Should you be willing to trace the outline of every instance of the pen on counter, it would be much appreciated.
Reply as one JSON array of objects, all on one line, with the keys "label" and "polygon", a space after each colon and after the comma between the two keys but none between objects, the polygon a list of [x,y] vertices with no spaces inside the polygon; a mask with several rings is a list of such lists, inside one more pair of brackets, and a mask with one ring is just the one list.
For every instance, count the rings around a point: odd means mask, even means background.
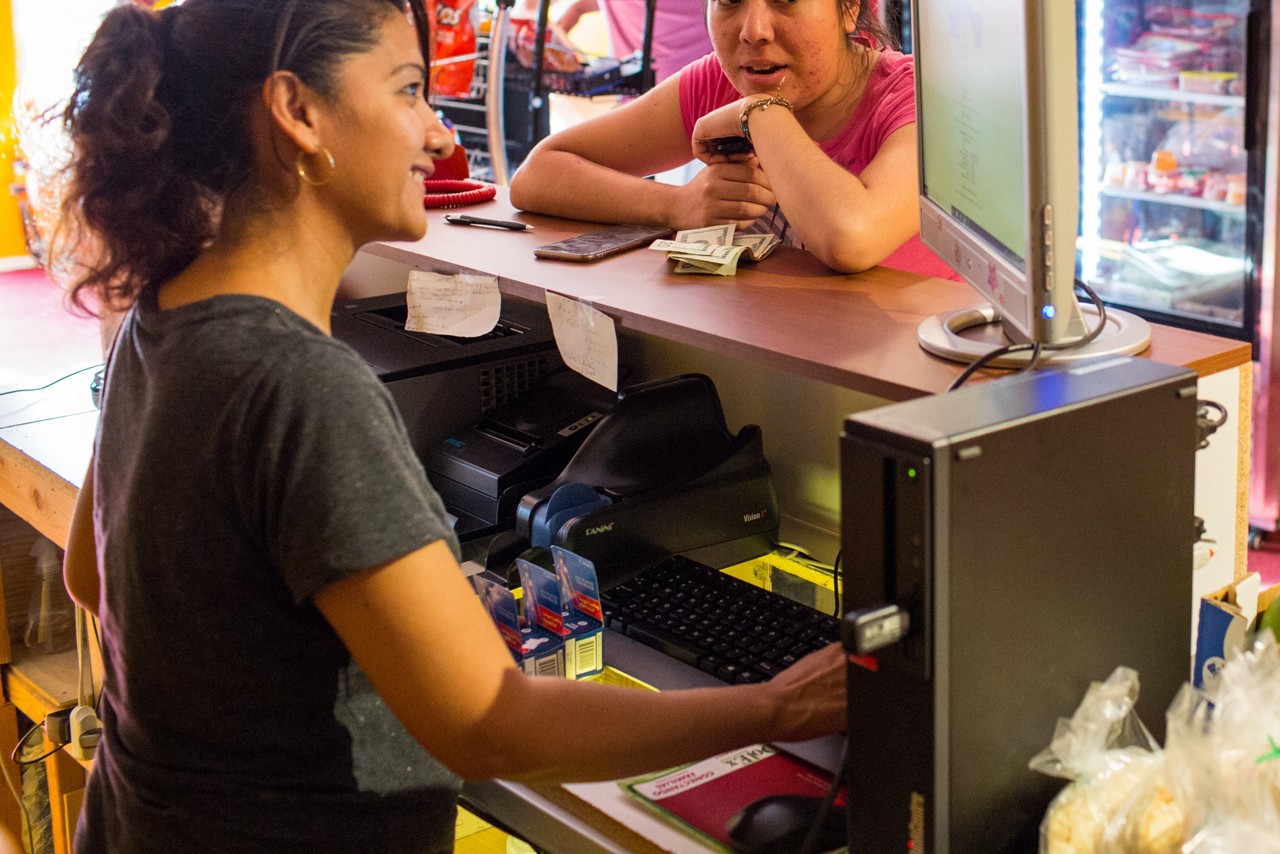
[{"label": "pen on counter", "polygon": [[449,224],[458,225],[472,225],[519,231],[533,231],[533,226],[515,221],[491,219],[462,214],[445,214],[444,218]]}]

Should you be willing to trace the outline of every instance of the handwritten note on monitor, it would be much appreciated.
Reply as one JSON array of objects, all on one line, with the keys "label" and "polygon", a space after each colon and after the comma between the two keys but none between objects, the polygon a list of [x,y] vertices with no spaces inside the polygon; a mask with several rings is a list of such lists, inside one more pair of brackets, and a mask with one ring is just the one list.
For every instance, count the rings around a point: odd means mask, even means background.
[{"label": "handwritten note on monitor", "polygon": [[428,271],[416,270],[410,273],[407,292],[407,315],[405,328],[409,331],[473,338],[488,334],[498,322],[501,310],[501,297],[496,277],[462,274],[450,276]]},{"label": "handwritten note on monitor", "polygon": [[562,358],[570,368],[613,391],[617,391],[618,362],[616,328],[612,318],[589,305],[548,291],[545,295],[554,336]]}]

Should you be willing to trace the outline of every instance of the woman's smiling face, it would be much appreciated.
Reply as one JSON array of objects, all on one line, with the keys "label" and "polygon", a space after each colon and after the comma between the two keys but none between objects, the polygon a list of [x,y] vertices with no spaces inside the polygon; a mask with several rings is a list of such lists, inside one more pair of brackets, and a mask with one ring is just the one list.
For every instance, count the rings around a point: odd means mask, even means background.
[{"label": "woman's smiling face", "polygon": [[342,66],[337,102],[321,137],[331,148],[336,164],[331,182],[323,189],[332,195],[342,216],[359,239],[418,239],[426,229],[422,181],[434,172],[434,159],[446,157],[453,151],[452,137],[426,102],[426,71],[415,31],[405,16],[391,13],[381,27],[382,39],[370,52],[352,55]]}]

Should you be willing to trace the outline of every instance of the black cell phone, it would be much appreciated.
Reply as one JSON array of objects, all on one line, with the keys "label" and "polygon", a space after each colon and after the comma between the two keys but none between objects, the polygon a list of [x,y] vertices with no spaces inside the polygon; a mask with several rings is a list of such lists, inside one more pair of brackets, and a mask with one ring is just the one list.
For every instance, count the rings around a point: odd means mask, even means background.
[{"label": "black cell phone", "polygon": [[753,145],[743,136],[729,136],[711,139],[706,142],[711,151],[716,154],[744,154],[753,152]]},{"label": "black cell phone", "polygon": [[592,262],[634,248],[645,245],[657,239],[672,235],[671,228],[659,226],[635,225],[615,225],[589,232],[535,248],[534,253],[537,257],[578,262]]}]

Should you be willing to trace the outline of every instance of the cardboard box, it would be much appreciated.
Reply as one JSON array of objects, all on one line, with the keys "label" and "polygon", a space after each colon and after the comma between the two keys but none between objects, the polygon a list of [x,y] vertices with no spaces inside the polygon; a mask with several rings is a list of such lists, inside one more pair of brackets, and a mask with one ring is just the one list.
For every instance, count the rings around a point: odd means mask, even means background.
[{"label": "cardboard box", "polygon": [[1215,690],[1220,671],[1228,658],[1244,650],[1248,632],[1258,615],[1259,603],[1260,576],[1256,573],[1249,573],[1242,579],[1203,597],[1200,603],[1192,684],[1212,695]]}]

